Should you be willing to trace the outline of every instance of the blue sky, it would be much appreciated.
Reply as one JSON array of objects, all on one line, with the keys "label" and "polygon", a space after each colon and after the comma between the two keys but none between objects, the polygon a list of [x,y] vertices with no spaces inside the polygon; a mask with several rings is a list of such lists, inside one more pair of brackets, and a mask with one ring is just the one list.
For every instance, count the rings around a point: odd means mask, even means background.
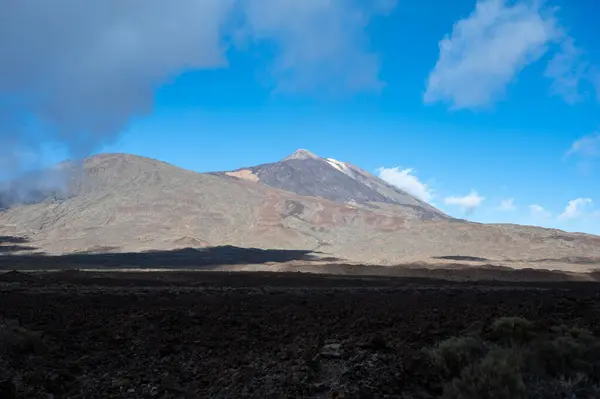
[{"label": "blue sky", "polygon": [[[96,55],[104,69],[71,70],[58,77],[52,74],[43,90],[58,86],[71,111],[84,116],[75,119],[37,102],[27,110],[61,128],[47,137],[71,150],[86,142],[86,152],[125,152],[152,157],[195,171],[225,170],[279,160],[298,148],[306,148],[319,155],[353,163],[434,204],[451,215],[476,221],[522,223],[600,234],[600,147],[599,124],[600,78],[599,3],[595,1],[457,0],[352,1],[332,0],[229,0],[214,4],[195,17],[191,0],[184,0],[177,9],[159,12],[165,31],[146,23],[157,16],[139,12],[129,19],[106,13],[107,21],[121,23],[76,26],[81,37],[111,37],[110,52],[100,47]],[[89,60],[89,48],[69,43],[59,50]],[[81,139],[79,128],[100,121],[108,126]],[[93,82],[64,91],[65,82]],[[108,36],[106,25],[124,28]],[[108,95],[106,87],[124,87]],[[28,94],[44,92],[28,86]],[[210,18],[210,24],[196,27]]]}]

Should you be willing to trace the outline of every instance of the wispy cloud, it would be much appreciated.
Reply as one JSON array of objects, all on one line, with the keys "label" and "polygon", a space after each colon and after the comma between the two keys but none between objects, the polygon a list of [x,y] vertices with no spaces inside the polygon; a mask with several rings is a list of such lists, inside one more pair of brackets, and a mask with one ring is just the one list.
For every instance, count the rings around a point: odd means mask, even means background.
[{"label": "wispy cloud", "polygon": [[523,68],[537,60],[547,51],[549,42],[557,39],[561,34],[552,9],[542,7],[539,1],[527,1],[515,2],[504,0],[479,0],[470,16],[455,23],[451,34],[443,38],[439,44],[440,51],[437,63],[429,76],[424,101],[430,103],[441,101],[450,103],[453,109],[487,107],[504,94],[506,87]]},{"label": "wispy cloud", "polygon": [[560,51],[556,52],[548,64],[544,75],[552,80],[550,91],[554,94],[559,95],[569,104],[573,104],[583,99],[582,90],[583,83],[591,83],[592,77],[589,63],[584,60],[584,52],[579,48],[575,46],[573,38],[565,37],[560,47]]},{"label": "wispy cloud", "polygon": [[600,157],[600,132],[594,132],[594,133],[584,136],[574,141],[571,146],[569,150],[566,152],[565,157],[569,157],[575,155],[586,157]]},{"label": "wispy cloud", "polygon": [[473,189],[468,195],[462,196],[452,196],[444,198],[444,203],[447,205],[457,206],[461,208],[465,213],[469,214],[475,211],[481,204],[485,198],[481,196]]},{"label": "wispy cloud", "polygon": [[373,16],[389,13],[396,5],[396,0],[379,0],[371,2],[350,2],[343,0],[250,0],[245,2],[247,24],[245,30],[251,40],[273,44],[276,49],[272,72],[276,89],[280,91],[309,91],[317,89],[321,91],[327,89],[349,91],[379,90],[384,85],[379,78],[380,61],[376,54],[369,50],[366,29]]},{"label": "wispy cloud", "polygon": [[381,167],[377,169],[378,176],[389,183],[409,193],[426,202],[430,203],[434,197],[434,192],[428,185],[424,183],[414,174],[414,170],[409,168],[407,169],[400,169],[400,167],[388,168]]},{"label": "wispy cloud", "polygon": [[558,216],[558,220],[569,220],[581,218],[587,214],[592,212],[590,207],[593,203],[592,199],[588,198],[578,198],[573,200],[569,201],[563,213]]},{"label": "wispy cloud", "polygon": [[538,204],[531,204],[530,206],[529,204],[530,213],[533,218],[538,221],[544,221],[551,218],[552,214],[548,211]]},{"label": "wispy cloud", "polygon": [[508,198],[502,200],[498,208],[501,211],[512,211],[516,210],[516,206],[514,204],[514,199],[512,198]]}]

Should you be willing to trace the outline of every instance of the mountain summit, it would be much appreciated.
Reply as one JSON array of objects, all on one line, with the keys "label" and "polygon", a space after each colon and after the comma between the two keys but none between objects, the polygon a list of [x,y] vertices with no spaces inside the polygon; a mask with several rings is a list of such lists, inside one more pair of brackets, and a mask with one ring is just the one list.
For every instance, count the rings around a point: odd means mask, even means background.
[{"label": "mountain summit", "polygon": [[319,157],[311,152],[305,149],[298,149],[292,154],[284,158],[282,161],[285,161],[295,159],[303,160],[308,159],[319,159]]},{"label": "mountain summit", "polygon": [[319,251],[324,257],[364,263],[389,264],[436,261],[439,257],[482,260],[511,267],[539,267],[542,261],[548,268],[572,268],[580,271],[598,264],[600,257],[600,237],[529,226],[483,224],[453,219],[425,203],[350,164],[316,156],[306,152],[296,152],[294,156],[279,162],[223,173],[195,173],[152,159],[124,154],[101,154],[84,160],[70,185],[72,189],[66,197],[12,205],[0,211],[0,254],[37,251],[52,254],[80,252],[131,252],[210,247],[225,245],[254,248]]},{"label": "mountain summit", "polygon": [[236,170],[227,174],[234,177],[251,179],[264,185],[292,192],[299,195],[325,198],[336,202],[355,205],[370,208],[376,207],[380,204],[394,205],[403,208],[406,213],[422,220],[431,220],[450,219],[450,217],[439,210],[414,196],[351,164],[330,158],[322,158],[305,149],[300,149],[278,162],[265,164]]}]

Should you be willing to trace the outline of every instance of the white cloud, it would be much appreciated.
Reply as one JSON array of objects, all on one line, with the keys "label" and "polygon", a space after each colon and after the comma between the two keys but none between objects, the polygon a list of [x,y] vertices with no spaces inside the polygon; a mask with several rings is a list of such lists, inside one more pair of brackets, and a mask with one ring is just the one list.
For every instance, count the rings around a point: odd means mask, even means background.
[{"label": "white cloud", "polygon": [[383,85],[378,76],[380,65],[379,58],[367,48],[366,26],[375,15],[388,14],[396,5],[396,0],[380,0],[362,3],[339,0],[246,0],[247,31],[253,40],[275,44],[277,58],[272,66],[272,70],[276,89],[280,91],[300,91],[332,89],[353,90],[380,90]]},{"label": "white cloud", "polygon": [[[152,112],[157,88],[172,81],[185,72],[228,67],[228,55],[234,51],[257,50],[252,55],[267,48],[266,63],[274,63],[271,82],[275,87],[307,91],[317,95],[330,88],[352,91],[380,89],[378,57],[369,49],[367,26],[374,16],[390,12],[395,5],[395,0],[379,0],[375,2],[348,2],[344,0],[182,0],[171,2],[160,0],[105,0],[90,2],[71,0],[54,0],[50,2],[11,1],[2,3],[0,15],[0,58],[3,62],[0,77],[0,143],[0,158],[14,153],[12,148],[32,147],[39,141],[63,143],[76,156],[83,156],[115,139],[131,119]],[[32,134],[24,128],[33,119],[49,129],[36,129]],[[256,47],[243,47],[243,43],[260,44]],[[5,144],[15,138],[15,147]]]},{"label": "white cloud", "polygon": [[409,168],[407,169],[400,169],[399,167],[389,168],[379,167],[377,171],[380,178],[393,185],[426,202],[430,203],[434,196],[433,190],[426,184],[420,181],[418,177],[413,174],[414,170]]},{"label": "white cloud", "polygon": [[548,63],[545,73],[545,76],[553,80],[551,87],[551,92],[561,96],[568,104],[574,104],[582,99],[581,90],[582,84],[587,80],[592,78],[589,74],[589,64],[583,60],[583,51],[576,47],[572,38],[566,37],[561,44],[561,48]]},{"label": "white cloud", "polygon": [[513,198],[509,198],[507,199],[503,199],[500,204],[498,208],[499,210],[504,211],[514,211],[516,208],[514,204],[514,200]]},{"label": "white cloud", "polygon": [[600,133],[596,132],[591,134],[584,136],[575,141],[565,155],[567,157],[574,155],[578,155],[586,157],[596,157],[600,156]]},{"label": "white cloud", "polygon": [[585,215],[588,211],[593,202],[591,198],[578,198],[573,200],[569,201],[564,211],[558,218],[561,220],[570,220],[580,218]]},{"label": "white cloud", "polygon": [[428,79],[427,88],[424,98],[425,103],[444,101],[450,102],[454,108],[475,108],[492,104],[497,98],[503,95],[506,87],[524,67],[539,59],[547,50],[547,44],[560,37],[561,33],[553,14],[553,10],[541,7],[541,1],[530,1],[514,2],[506,0],[479,0],[470,16],[457,22],[454,26],[451,35],[443,38],[439,44],[440,52],[438,61]]},{"label": "white cloud", "polygon": [[531,204],[533,205],[529,205],[530,212],[532,217],[537,220],[544,219],[548,219],[552,216],[551,213],[546,210],[541,206],[537,204]]},{"label": "white cloud", "polygon": [[463,209],[466,213],[471,213],[477,208],[481,205],[485,198],[479,195],[476,191],[472,190],[468,195],[462,197],[456,196],[446,197],[443,202],[447,205],[451,205],[458,206]]}]

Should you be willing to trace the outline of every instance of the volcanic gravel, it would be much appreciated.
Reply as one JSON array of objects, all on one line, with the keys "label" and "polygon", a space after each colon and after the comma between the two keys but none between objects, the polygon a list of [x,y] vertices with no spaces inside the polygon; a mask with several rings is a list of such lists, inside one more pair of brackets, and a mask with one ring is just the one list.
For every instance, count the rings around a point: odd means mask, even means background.
[{"label": "volcanic gravel", "polygon": [[0,320],[16,320],[27,330],[40,333],[43,348],[17,357],[0,357],[0,397],[55,398],[416,398],[436,397],[440,392],[439,378],[428,365],[421,348],[460,333],[474,323],[487,323],[501,316],[523,316],[540,325],[573,324],[588,328],[597,335],[600,331],[600,292],[596,283],[513,284],[505,283],[455,283],[422,279],[360,278],[300,274],[199,272],[195,273],[93,273],[69,272],[29,274],[13,272],[0,275]]}]

